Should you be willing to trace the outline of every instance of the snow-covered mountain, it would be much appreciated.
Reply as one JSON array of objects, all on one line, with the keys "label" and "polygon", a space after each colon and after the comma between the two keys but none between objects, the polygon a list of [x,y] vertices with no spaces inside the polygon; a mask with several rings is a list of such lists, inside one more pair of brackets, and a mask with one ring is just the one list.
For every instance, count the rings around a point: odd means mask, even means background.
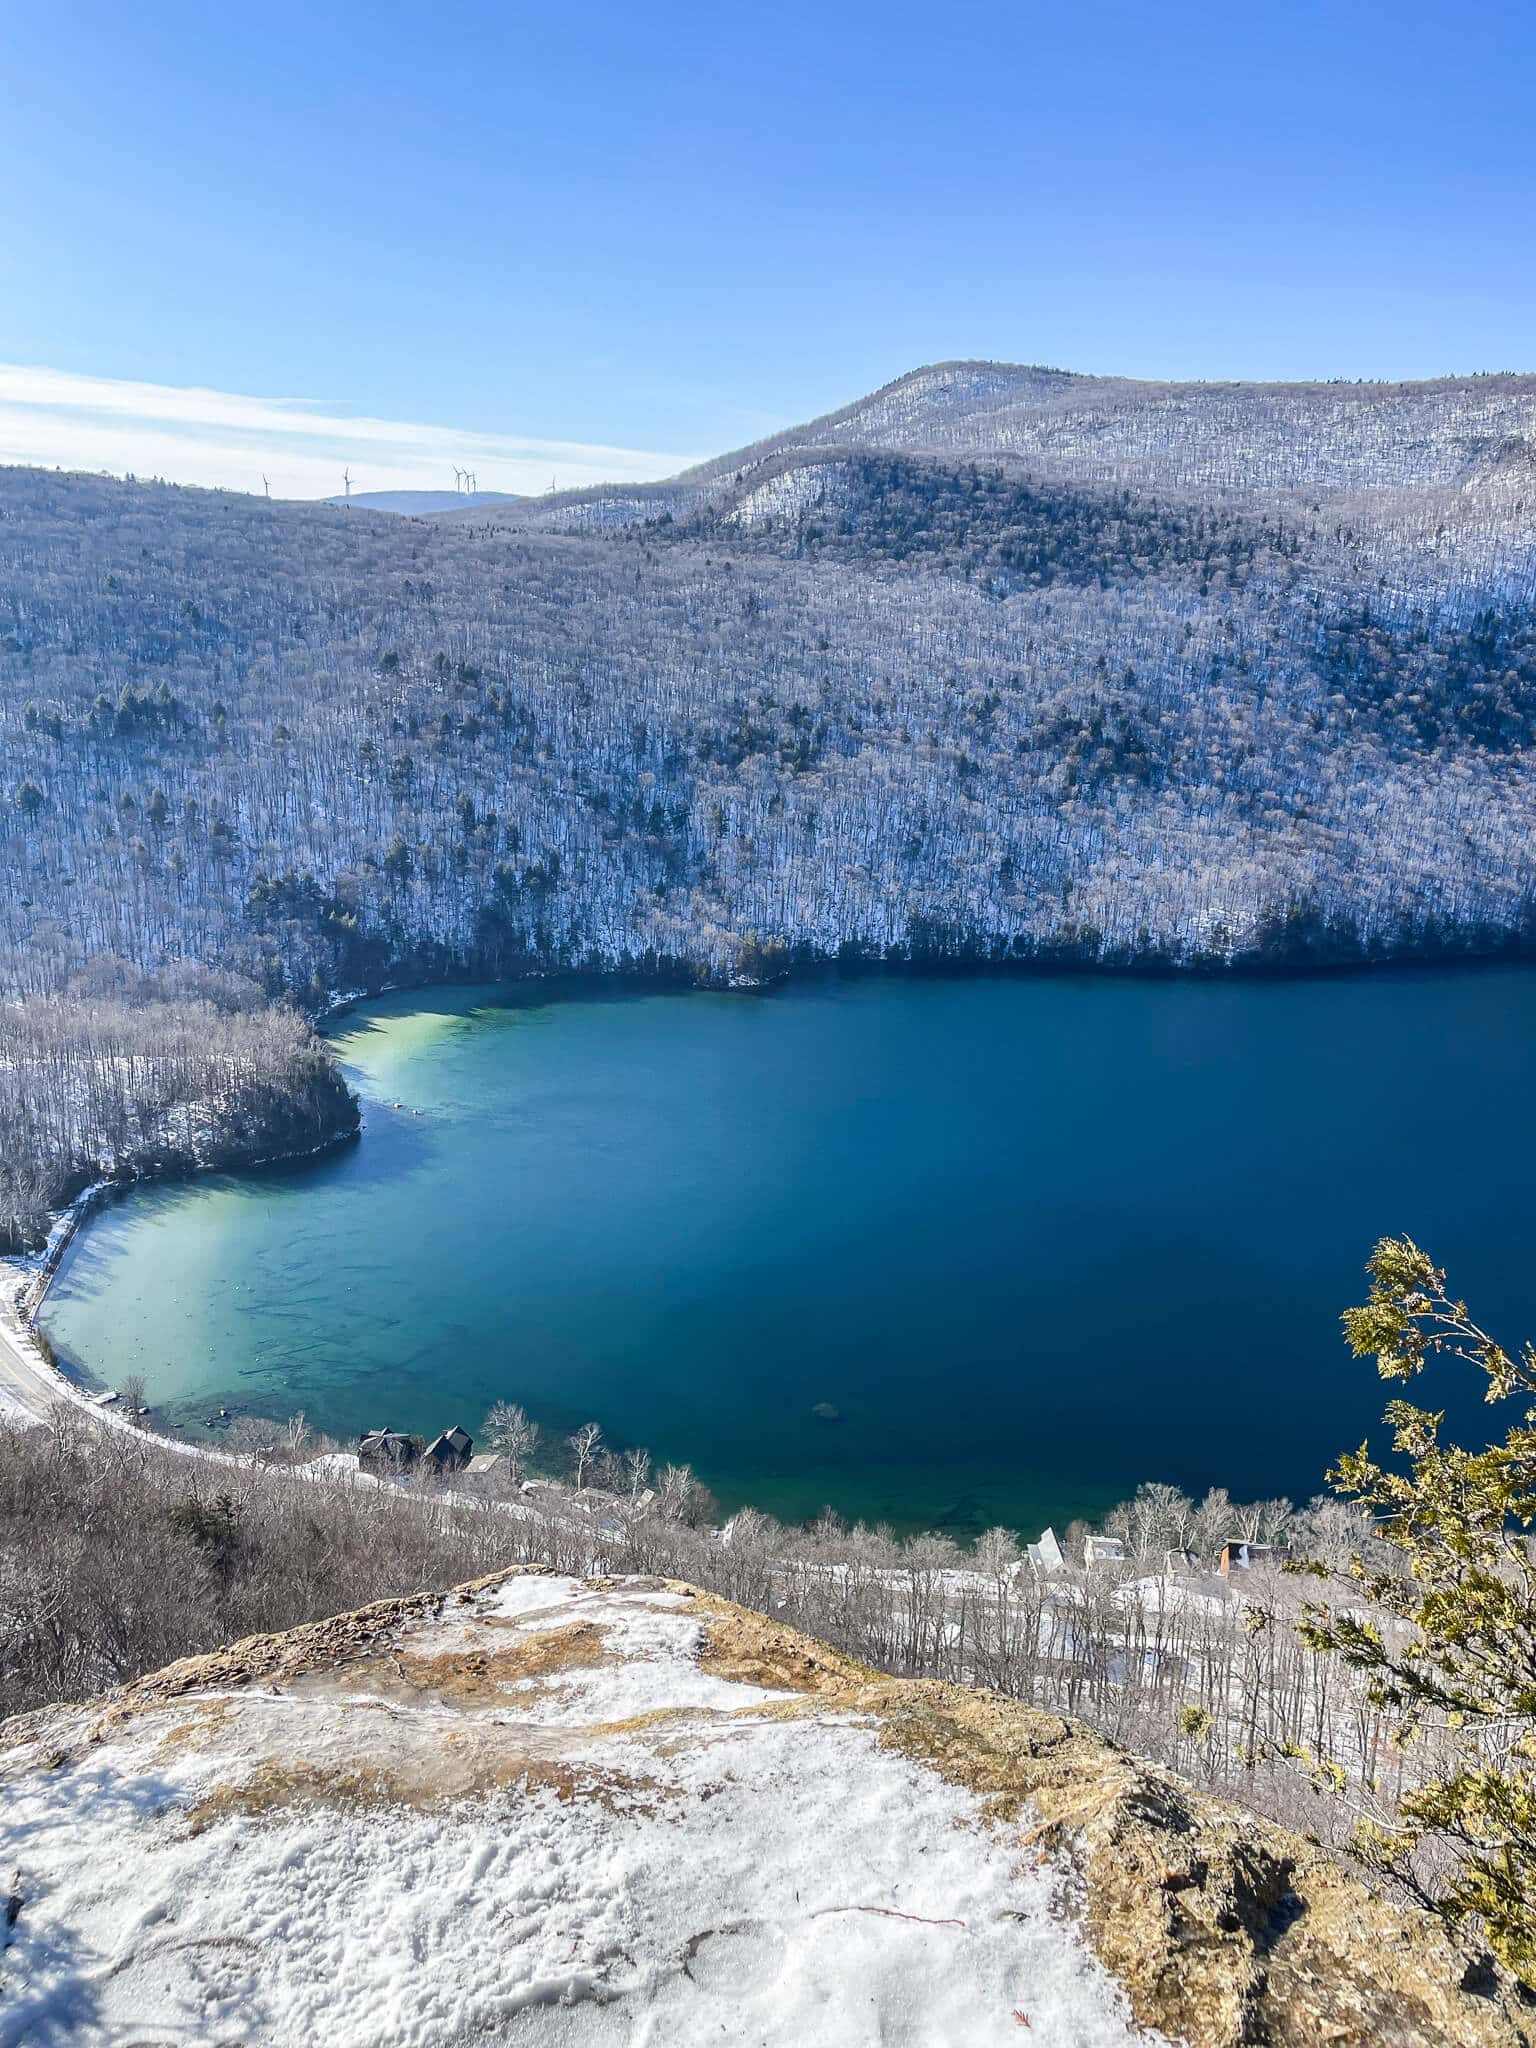
[{"label": "snow-covered mountain", "polygon": [[1495,375],[1412,385],[1156,385],[992,364],[927,368],[840,412],[674,480],[480,505],[413,520],[34,471],[0,473],[0,730],[8,787],[0,816],[0,981],[55,988],[104,950],[147,967],[190,954],[289,991],[574,965],[746,982],[808,959],[1211,965],[1527,949],[1536,935],[1536,377]]},{"label": "snow-covered mountain", "polygon": [[690,480],[727,477],[773,456],[845,447],[871,447],[945,456],[1017,457],[1039,473],[1077,481],[1183,488],[1284,489],[1336,484],[1352,488],[1450,483],[1522,440],[1528,460],[1536,427],[1536,375],[1487,375],[1402,383],[1176,383],[1081,375],[1033,366],[956,362],[925,367],[840,410],[690,471]]},{"label": "snow-covered mountain", "polygon": [[791,465],[810,466],[847,451],[885,450],[941,459],[1002,461],[1040,480],[1252,498],[1261,493],[1422,491],[1436,487],[1466,487],[1511,472],[1523,492],[1536,489],[1536,374],[1479,375],[1413,382],[1175,383],[1090,375],[1003,363],[955,362],[924,367],[843,408],[692,468],[672,482],[618,492],[591,489],[524,501],[511,520],[529,527],[573,530],[594,522],[592,506],[608,507],[602,523],[695,509]]},{"label": "snow-covered mountain", "polygon": [[181,1663],[85,1706],[51,1708],[0,1727],[0,1840],[12,1879],[0,1972],[0,2048],[66,2040],[78,2048],[175,2039],[259,2048],[461,2048],[461,2044],[762,2044],[762,2048],[983,2048],[1030,2039],[1057,2048],[1332,2044],[1332,2048],[1512,2048],[1530,2041],[1525,2017],[1494,1975],[1464,1989],[1468,1964],[1429,1915],[1387,1907],[1302,1841],[1205,1800],[1068,1721],[963,1687],[885,1679],[774,1622],[664,1580],[579,1580],[523,1569],[447,1594],[399,1600]]}]

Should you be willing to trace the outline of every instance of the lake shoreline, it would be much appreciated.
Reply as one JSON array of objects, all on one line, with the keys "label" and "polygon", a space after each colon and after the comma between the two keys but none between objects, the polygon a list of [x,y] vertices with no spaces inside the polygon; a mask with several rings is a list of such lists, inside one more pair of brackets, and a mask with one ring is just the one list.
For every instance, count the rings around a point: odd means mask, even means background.
[{"label": "lake shoreline", "polygon": [[[330,1154],[362,1138],[360,1116],[351,1128],[324,1137],[316,1146],[235,1164],[209,1161],[160,1174],[139,1173],[105,1177],[86,1188],[53,1215],[45,1244],[37,1252],[0,1252],[0,1271],[10,1298],[0,1314],[0,1347],[10,1371],[11,1400],[40,1419],[59,1399],[69,1400],[120,1426],[131,1427],[92,1397],[91,1382],[100,1377],[54,1342],[41,1320],[50,1293],[83,1229],[97,1213],[139,1188],[186,1184],[212,1174],[278,1171]],[[170,1446],[222,1459],[226,1455],[195,1439],[156,1431],[142,1433]],[[110,1391],[103,1380],[100,1392]]]},{"label": "lake shoreline", "polygon": [[217,1407],[276,1415],[305,1406],[318,1427],[345,1439],[378,1422],[428,1432],[516,1398],[558,1439],[595,1417],[614,1440],[692,1464],[721,1496],[797,1522],[829,1501],[851,1516],[957,1530],[1096,1511],[1149,1476],[1198,1492],[1216,1482],[1254,1496],[1315,1491],[1340,1443],[1379,1423],[1369,1392],[1338,1374],[1338,1315],[1383,1230],[1414,1234],[1517,1328],[1536,1319],[1505,1241],[1531,1214],[1522,1189],[1503,1196],[1504,1235],[1482,1214],[1503,1182],[1507,1144],[1494,1146],[1485,1199],[1453,1203],[1397,1111],[1405,1069],[1485,1132],[1519,1137],[1533,1116],[1506,1118],[1511,1076],[1527,1072],[1536,1018],[1536,976],[1522,962],[1472,977],[1415,964],[1325,984],[1169,987],[1121,979],[821,975],[778,985],[774,1005],[652,1002],[656,989],[558,980],[390,990],[364,1011],[356,984],[335,991],[333,1052],[364,1099],[367,1145],[275,1177],[213,1176],[202,1194],[146,1194],[82,1232],[43,1313],[48,1336],[92,1384],[146,1371],[162,1411],[196,1438]]},{"label": "lake shoreline", "polygon": [[[389,981],[330,993],[318,1002],[300,1005],[324,1040],[362,1006],[388,998],[472,989],[504,993],[510,1008],[673,995],[727,995],[757,998],[870,982],[1081,981],[1216,985],[1375,981],[1395,976],[1456,977],[1530,965],[1536,953],[1504,949],[1465,954],[1393,955],[1379,959],[1296,966],[1245,961],[1214,965],[1017,961],[826,961],[796,965],[767,979],[721,984],[667,971],[555,968],[502,978],[470,974]],[[102,1177],[51,1213],[46,1241],[31,1252],[21,1249],[0,1254],[14,1263],[42,1262],[24,1311],[31,1320],[40,1311],[75,1236],[97,1209],[141,1187],[190,1185],[207,1175],[257,1173],[302,1164],[364,1139],[361,1115],[347,1127],[334,1130],[313,1146],[246,1160],[206,1161]],[[47,1344],[40,1323],[35,1335]]]},{"label": "lake shoreline", "polygon": [[1162,958],[1122,961],[1058,959],[820,960],[798,962],[764,978],[709,979],[688,968],[553,967],[504,976],[472,969],[418,977],[397,976],[300,1005],[325,1037],[335,1023],[363,1005],[391,997],[465,989],[506,990],[511,1007],[671,995],[739,996],[751,999],[866,982],[1092,982],[1200,986],[1226,986],[1372,982],[1396,976],[1450,978],[1530,967],[1536,960],[1536,940],[1478,950],[1401,951],[1375,957],[1308,962],[1256,959],[1173,961]]},{"label": "lake shoreline", "polygon": [[[552,969],[501,978],[470,974],[398,980],[331,993],[318,1002],[300,1005],[325,1041],[358,1007],[387,998],[474,988],[505,992],[508,1008],[665,995],[734,995],[756,998],[877,981],[933,982],[1098,980],[1202,985],[1375,980],[1398,975],[1443,977],[1529,965],[1536,953],[1503,948],[1476,953],[1396,954],[1378,959],[1306,964],[1254,962],[1202,963],[1010,960],[874,961],[820,961],[796,964],[767,978],[719,983],[668,970]],[[38,1314],[74,1237],[97,1208],[139,1187],[187,1185],[214,1173],[245,1174],[297,1165],[363,1139],[361,1115],[310,1147],[253,1158],[195,1162],[107,1176],[83,1189],[50,1215],[47,1237],[34,1255],[18,1250],[4,1255],[13,1259],[37,1256],[44,1262],[25,1310],[30,1319]]]}]

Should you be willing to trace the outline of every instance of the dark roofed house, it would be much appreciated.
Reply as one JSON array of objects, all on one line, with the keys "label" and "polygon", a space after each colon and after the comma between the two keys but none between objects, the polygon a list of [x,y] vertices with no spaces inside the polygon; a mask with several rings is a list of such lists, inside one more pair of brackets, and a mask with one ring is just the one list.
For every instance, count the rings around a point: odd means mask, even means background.
[{"label": "dark roofed house", "polygon": [[470,1464],[473,1448],[473,1438],[460,1426],[455,1425],[437,1437],[425,1448],[424,1459],[441,1473],[458,1472]]},{"label": "dark roofed house", "polygon": [[365,1432],[359,1441],[358,1458],[360,1469],[372,1471],[398,1472],[411,1468],[421,1454],[422,1447],[420,1438],[385,1428]]}]

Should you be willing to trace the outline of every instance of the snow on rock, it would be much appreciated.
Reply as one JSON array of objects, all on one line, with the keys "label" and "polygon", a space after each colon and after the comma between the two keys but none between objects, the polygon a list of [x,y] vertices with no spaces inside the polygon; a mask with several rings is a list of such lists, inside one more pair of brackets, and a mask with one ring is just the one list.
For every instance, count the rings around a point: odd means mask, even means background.
[{"label": "snow on rock", "polygon": [[448,2048],[448,2044],[790,2048],[1103,2048],[1184,2040],[1194,2048],[1533,2048],[1528,2010],[1498,1973],[1456,1947],[1434,1918],[1375,1899],[1313,1845],[1215,1802],[1071,1722],[977,1689],[885,1678],[765,1617],[665,1580],[574,1580],[526,1567],[444,1595],[418,1595],[191,1659],[84,1706],[52,1708],[0,1727],[0,1887],[16,1871],[0,1941],[0,2048]]},{"label": "snow on rock", "polygon": [[1031,2040],[1058,2048],[1099,2048],[1139,2039],[1124,1996],[1075,1929],[1067,1864],[1023,1844],[1019,1824],[986,1819],[980,1796],[882,1743],[879,1719],[789,1685],[750,1682],[711,1656],[710,1604],[653,1582],[590,1583],[530,1573],[449,1598],[276,1639],[177,1668],[96,1708],[55,1710],[6,1730],[3,1857],[21,1868],[22,1905],[3,1959],[0,2042],[364,2044],[559,2043],[964,2044]]}]

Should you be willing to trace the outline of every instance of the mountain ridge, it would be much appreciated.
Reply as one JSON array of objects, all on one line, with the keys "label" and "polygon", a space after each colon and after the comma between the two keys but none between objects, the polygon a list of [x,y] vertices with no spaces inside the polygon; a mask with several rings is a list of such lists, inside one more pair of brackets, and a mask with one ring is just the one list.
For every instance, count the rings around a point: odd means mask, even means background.
[{"label": "mountain ridge", "polygon": [[[550,495],[508,511],[507,526],[527,530],[598,530],[697,511],[775,464],[833,462],[841,451],[894,450],[941,461],[987,461],[1021,465],[1041,480],[1252,498],[1256,490],[1327,491],[1455,486],[1490,464],[1517,462],[1536,468],[1536,373],[1497,372],[1395,382],[1144,380],[1025,365],[960,360],[921,367],[842,407],[646,486],[599,485]],[[465,519],[471,514],[451,506],[442,517]]]}]

